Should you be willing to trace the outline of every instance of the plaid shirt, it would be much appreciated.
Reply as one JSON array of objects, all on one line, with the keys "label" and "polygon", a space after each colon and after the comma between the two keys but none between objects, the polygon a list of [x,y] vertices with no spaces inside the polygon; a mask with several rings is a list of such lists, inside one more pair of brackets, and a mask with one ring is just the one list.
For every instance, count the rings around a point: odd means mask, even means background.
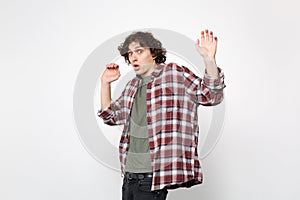
[{"label": "plaid shirt", "polygon": [[[163,64],[158,65],[152,73],[152,78],[151,82],[147,84],[147,93],[146,97],[147,107],[147,111],[148,133],[153,175],[152,190],[156,190],[164,188],[190,187],[193,185],[202,183],[202,171],[197,152],[198,137],[199,131],[197,112],[198,104],[207,105],[214,105],[219,103],[223,100],[224,77],[223,72],[218,68],[220,75],[220,79],[213,79],[205,73],[203,79],[198,77],[187,68],[173,63],[167,65]],[[129,129],[130,115],[136,92],[141,82],[141,77],[137,76],[128,82],[120,97],[110,105],[107,109],[98,111],[98,116],[102,118],[107,125],[124,125],[119,147],[121,170],[124,175],[126,161],[126,157],[129,147]]]}]

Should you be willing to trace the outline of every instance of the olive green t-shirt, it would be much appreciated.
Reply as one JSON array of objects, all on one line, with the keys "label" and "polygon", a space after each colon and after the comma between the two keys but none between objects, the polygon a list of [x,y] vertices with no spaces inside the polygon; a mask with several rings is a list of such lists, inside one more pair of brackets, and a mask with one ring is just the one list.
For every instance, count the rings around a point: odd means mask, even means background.
[{"label": "olive green t-shirt", "polygon": [[126,160],[125,172],[143,173],[148,172],[152,172],[151,161],[149,147],[149,143],[147,125],[147,117],[146,98],[146,94],[147,84],[151,80],[151,76],[143,77],[141,84],[136,93],[135,98],[131,112],[130,125],[130,132],[129,130],[130,137],[130,141],[128,154]]}]

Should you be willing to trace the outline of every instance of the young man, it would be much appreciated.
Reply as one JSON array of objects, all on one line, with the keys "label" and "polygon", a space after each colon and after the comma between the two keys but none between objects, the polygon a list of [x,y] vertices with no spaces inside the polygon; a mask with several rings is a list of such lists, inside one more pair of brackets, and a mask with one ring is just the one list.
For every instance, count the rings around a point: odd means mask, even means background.
[{"label": "young man", "polygon": [[124,125],[119,147],[120,155],[121,169],[124,176],[122,190],[122,200],[139,199],[147,200],[154,199],[166,199],[168,190],[180,187],[189,187],[202,183],[202,173],[197,151],[199,129],[198,124],[197,109],[199,105],[214,105],[219,103],[223,100],[224,76],[221,69],[217,67],[215,58],[217,45],[217,39],[210,30],[201,31],[201,38],[197,40],[197,47],[205,63],[206,71],[202,80],[187,68],[173,63],[165,64],[166,56],[166,50],[162,47],[161,42],[154,38],[150,32],[136,32],[128,36],[118,48],[125,61],[131,65],[137,76],[127,83],[121,95],[116,101],[112,101],[110,84],[120,77],[119,65],[112,63],[107,65],[101,79],[101,108],[98,112],[98,116],[102,118],[107,125]]}]

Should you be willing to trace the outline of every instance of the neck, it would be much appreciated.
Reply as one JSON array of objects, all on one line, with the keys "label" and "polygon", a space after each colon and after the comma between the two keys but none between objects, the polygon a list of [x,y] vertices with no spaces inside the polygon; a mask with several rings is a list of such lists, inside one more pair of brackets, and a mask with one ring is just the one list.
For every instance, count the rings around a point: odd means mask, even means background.
[{"label": "neck", "polygon": [[140,76],[143,77],[141,78],[151,75],[154,70],[157,66],[157,64],[155,63],[151,63],[153,64],[148,64],[152,66],[149,66],[149,69],[147,73]]}]

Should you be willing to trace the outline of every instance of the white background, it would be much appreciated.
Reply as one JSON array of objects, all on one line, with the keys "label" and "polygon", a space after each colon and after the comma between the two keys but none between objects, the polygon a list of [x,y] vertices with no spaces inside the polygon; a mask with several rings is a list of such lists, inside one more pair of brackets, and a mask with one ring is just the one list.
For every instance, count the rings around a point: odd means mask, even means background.
[{"label": "white background", "polygon": [[103,166],[90,156],[81,143],[73,121],[72,95],[76,78],[82,64],[91,52],[103,42],[120,33],[141,28],[162,28],[172,30],[196,39],[201,31],[206,28],[212,29],[219,39],[217,58],[218,65],[223,68],[226,76],[226,118],[222,137],[215,149],[202,163],[204,170],[204,184],[188,189],[181,189],[169,192],[169,199],[179,199],[232,200],[299,199],[300,172],[299,115],[300,108],[299,103],[298,63],[299,51],[299,6],[296,0],[240,1],[236,0],[220,1],[133,1],[61,1],[16,0],[0,2],[0,86],[1,98],[0,155],[0,199],[7,200],[60,200],[67,199],[78,200],[121,199],[121,181],[120,174]]}]

